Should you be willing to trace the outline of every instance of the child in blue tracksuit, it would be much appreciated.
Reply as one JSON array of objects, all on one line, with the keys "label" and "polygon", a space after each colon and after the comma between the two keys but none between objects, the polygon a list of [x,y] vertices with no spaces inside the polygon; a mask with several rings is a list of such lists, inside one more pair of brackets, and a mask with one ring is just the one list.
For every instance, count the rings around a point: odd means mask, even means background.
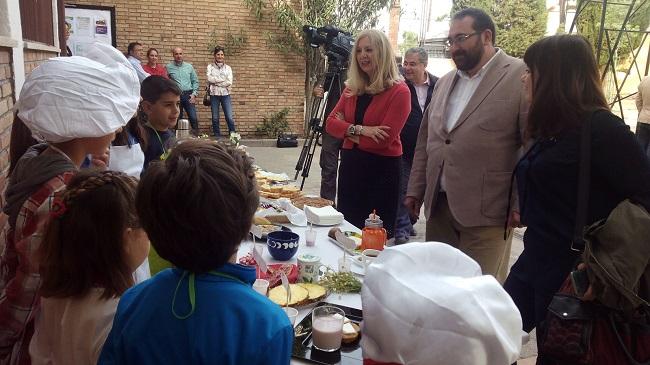
[{"label": "child in blue tracksuit", "polygon": [[111,331],[102,350],[98,364],[263,364],[268,365],[289,364],[294,334],[293,329],[285,313],[275,304],[251,288],[256,273],[253,268],[235,264],[238,246],[248,232],[259,199],[250,161],[240,152],[207,140],[191,140],[174,147],[166,161],[151,166],[144,174],[136,195],[136,206],[142,225],[160,256],[174,265],[124,293],[119,303]]}]

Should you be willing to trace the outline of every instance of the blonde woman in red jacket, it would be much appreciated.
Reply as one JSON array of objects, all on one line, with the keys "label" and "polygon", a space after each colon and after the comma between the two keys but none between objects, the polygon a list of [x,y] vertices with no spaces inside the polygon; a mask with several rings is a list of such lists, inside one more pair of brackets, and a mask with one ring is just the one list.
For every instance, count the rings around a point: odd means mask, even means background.
[{"label": "blonde woman in red jacket", "polygon": [[400,133],[410,112],[410,92],[398,71],[393,51],[385,34],[377,30],[365,30],[358,35],[355,43],[343,97],[339,101],[329,116],[326,125],[327,132],[333,136],[344,140],[341,155],[338,184],[338,210],[343,213],[346,219],[356,226],[362,228],[369,213],[375,210],[381,216],[389,236],[392,237],[395,219],[397,210],[402,149]]}]

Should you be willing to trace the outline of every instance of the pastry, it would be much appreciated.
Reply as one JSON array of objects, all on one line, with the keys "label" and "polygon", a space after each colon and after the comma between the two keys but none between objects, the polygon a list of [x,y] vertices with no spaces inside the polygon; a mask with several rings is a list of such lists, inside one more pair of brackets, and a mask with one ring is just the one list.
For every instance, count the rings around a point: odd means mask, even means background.
[{"label": "pastry", "polygon": [[291,199],[293,205],[300,209],[303,209],[305,205],[319,208],[331,205],[333,205],[333,201],[317,197],[308,197],[300,196],[302,197],[293,198]]}]

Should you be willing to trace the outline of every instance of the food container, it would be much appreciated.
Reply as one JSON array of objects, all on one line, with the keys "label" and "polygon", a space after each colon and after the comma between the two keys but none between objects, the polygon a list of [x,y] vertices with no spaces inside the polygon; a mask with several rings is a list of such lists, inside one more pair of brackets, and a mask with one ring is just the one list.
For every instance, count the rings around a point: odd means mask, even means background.
[{"label": "food container", "polygon": [[370,249],[383,250],[385,244],[387,240],[387,233],[383,226],[383,222],[376,214],[372,214],[365,222],[365,226],[362,232],[362,240],[360,250]]}]

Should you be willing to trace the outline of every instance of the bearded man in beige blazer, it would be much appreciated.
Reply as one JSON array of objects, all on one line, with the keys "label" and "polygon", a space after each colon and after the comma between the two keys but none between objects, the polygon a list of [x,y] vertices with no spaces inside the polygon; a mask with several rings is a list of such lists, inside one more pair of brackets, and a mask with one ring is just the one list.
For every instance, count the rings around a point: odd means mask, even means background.
[{"label": "bearded man in beige blazer", "polygon": [[[495,46],[495,25],[486,13],[479,9],[467,8],[455,14],[451,21],[448,42],[450,52],[457,69],[442,77],[436,84],[431,101],[425,113],[420,129],[405,203],[413,219],[419,216],[420,207],[424,204],[426,220],[426,240],[445,242],[460,249],[479,263],[484,273],[494,275],[501,283],[506,279],[512,237],[510,232],[504,239],[504,225],[507,219],[512,227],[520,225],[517,209],[507,213],[510,200],[509,192],[511,175],[521,153],[528,108],[520,79],[525,69],[525,62],[509,56]],[[516,208],[516,202],[512,201],[512,206]]]}]

